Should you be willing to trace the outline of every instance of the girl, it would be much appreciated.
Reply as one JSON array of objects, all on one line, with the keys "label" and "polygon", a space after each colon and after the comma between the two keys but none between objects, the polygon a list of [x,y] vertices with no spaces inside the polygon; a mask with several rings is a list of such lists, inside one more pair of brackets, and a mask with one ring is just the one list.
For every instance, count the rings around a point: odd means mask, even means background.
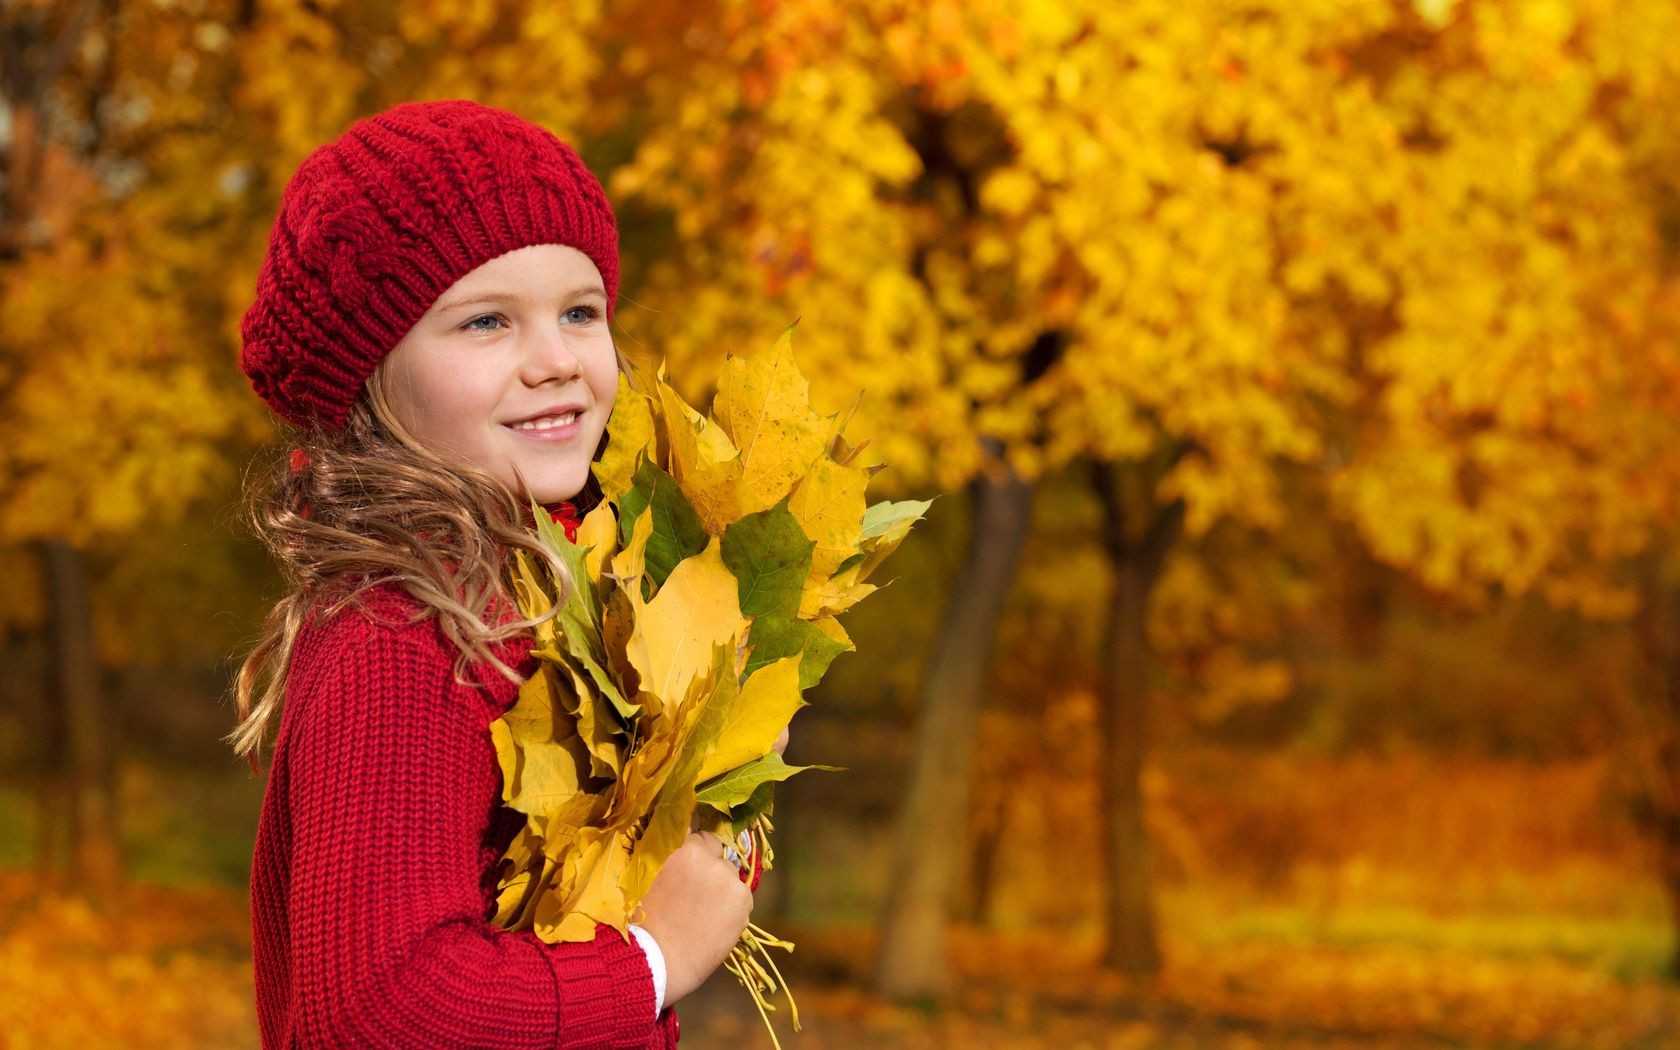
[{"label": "girl", "polygon": [[239,725],[227,738],[256,771],[267,728],[279,717],[251,871],[256,996],[263,1047],[670,1046],[679,1037],[674,1004],[718,968],[747,924],[759,871],[740,872],[713,835],[693,833],[655,878],[630,940],[603,923],[590,943],[545,944],[532,933],[493,928],[497,863],[525,817],[500,806],[501,778],[488,726],[512,705],[536,662],[528,650],[535,620],[522,618],[503,581],[513,550],[553,559],[528,530],[533,497],[570,531],[601,496],[591,477],[624,363],[609,333],[618,283],[617,223],[600,186],[567,143],[517,116],[467,100],[405,103],[357,123],[306,158],[286,186],[242,332],[241,364],[259,397],[298,431],[298,450],[250,488],[248,516],[289,582],[236,680]]}]

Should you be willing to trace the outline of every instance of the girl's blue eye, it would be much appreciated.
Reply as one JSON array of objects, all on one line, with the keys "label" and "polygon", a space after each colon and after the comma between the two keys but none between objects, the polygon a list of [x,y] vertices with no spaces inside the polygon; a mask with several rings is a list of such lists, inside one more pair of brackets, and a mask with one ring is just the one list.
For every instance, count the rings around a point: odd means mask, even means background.
[{"label": "girl's blue eye", "polygon": [[[593,305],[579,305],[566,310],[567,315],[582,313],[582,317],[577,319],[577,323],[587,323],[599,318],[601,314],[600,310]],[[494,320],[500,323],[504,320],[499,314],[486,314],[473,318],[461,326],[463,330],[478,332],[494,331],[494,329],[479,327],[475,327],[479,321]]]}]

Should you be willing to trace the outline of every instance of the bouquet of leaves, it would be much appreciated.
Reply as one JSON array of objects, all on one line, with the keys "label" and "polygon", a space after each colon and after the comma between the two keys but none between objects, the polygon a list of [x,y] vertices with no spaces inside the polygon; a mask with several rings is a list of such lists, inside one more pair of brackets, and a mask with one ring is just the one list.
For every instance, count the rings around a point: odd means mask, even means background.
[{"label": "bouquet of leaves", "polygon": [[[772,746],[838,653],[855,648],[835,617],[877,588],[865,581],[905,537],[931,501],[865,503],[866,481],[882,467],[853,466],[860,449],[843,439],[846,418],[814,414],[790,347],[797,320],[768,351],[726,358],[709,417],[686,403],[668,384],[665,369],[621,375],[605,451],[594,469],[606,500],[583,518],[574,542],[536,506],[537,531],[565,568],[565,581],[521,554],[515,567],[514,592],[526,617],[543,615],[563,593],[561,612],[536,630],[538,669],[523,685],[517,701],[491,728],[503,776],[503,802],[528,818],[502,858],[496,924],[507,929],[531,929],[546,942],[592,940],[597,922],[611,924],[623,935],[654,877],[696,823],[727,841],[750,830],[748,861],[769,869],[773,785],[802,770],[835,766],[788,766]],[[750,924],[725,964],[749,990],[765,1021],[781,976],[767,949],[794,947]]]}]

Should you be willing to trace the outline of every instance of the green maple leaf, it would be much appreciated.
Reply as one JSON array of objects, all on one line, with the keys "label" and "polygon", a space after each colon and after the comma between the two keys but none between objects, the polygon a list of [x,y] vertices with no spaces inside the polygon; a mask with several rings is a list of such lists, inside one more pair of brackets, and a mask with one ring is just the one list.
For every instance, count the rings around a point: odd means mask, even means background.
[{"label": "green maple leaf", "polygon": [[843,771],[847,768],[816,764],[800,766],[787,765],[779,753],[773,751],[762,758],[715,777],[696,788],[695,795],[696,801],[708,804],[725,811],[748,800],[759,787],[767,782],[781,781],[799,772],[809,769]]},{"label": "green maple leaf", "polygon": [[[651,590],[661,586],[679,562],[705,549],[710,538],[698,514],[683,494],[677,482],[669,473],[646,459],[639,462],[632,487],[623,498],[620,520],[621,542],[628,546],[634,521],[647,509],[651,509],[653,530],[647,543],[645,557],[646,574],[651,581]],[[650,588],[644,586],[644,598],[652,599]]]},{"label": "green maple leaf", "polygon": [[814,543],[806,537],[797,520],[788,509],[789,498],[785,497],[773,507],[745,516],[725,529],[722,539],[722,552],[725,563],[740,582],[740,603],[743,614],[792,617],[797,614],[806,578],[809,574]]}]

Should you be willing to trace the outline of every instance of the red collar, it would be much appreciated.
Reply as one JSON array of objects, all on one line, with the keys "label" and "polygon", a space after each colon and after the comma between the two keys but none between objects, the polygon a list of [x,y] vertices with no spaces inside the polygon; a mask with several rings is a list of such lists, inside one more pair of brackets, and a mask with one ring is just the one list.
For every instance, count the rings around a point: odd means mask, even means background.
[{"label": "red collar", "polygon": [[581,523],[577,506],[571,500],[565,500],[543,506],[549,511],[552,521],[562,525],[568,540],[575,543],[577,529]]}]

